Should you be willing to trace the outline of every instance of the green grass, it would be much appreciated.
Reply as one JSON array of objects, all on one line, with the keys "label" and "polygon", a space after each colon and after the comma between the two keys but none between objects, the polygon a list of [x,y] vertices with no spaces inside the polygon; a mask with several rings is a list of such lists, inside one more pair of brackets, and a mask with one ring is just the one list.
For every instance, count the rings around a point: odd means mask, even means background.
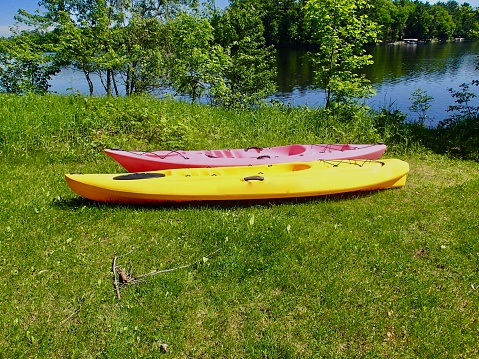
[{"label": "green grass", "polygon": [[[410,162],[411,171],[405,188],[361,194],[291,201],[151,206],[126,206],[97,204],[77,197],[67,186],[62,175],[69,172],[118,172],[122,169],[102,153],[102,146],[164,147],[162,135],[152,135],[154,129],[185,148],[210,148],[332,141],[341,136],[341,123],[323,134],[313,111],[288,109],[262,109],[245,113],[233,113],[201,106],[144,99],[85,99],[73,97],[0,97],[1,144],[0,181],[0,303],[0,358],[197,358],[384,358],[478,358],[479,258],[479,192],[478,164],[431,153],[427,150],[388,152],[386,157],[399,157]],[[121,288],[121,300],[116,299],[111,270],[113,255],[122,255],[117,262],[135,275],[187,265],[191,266],[145,278],[143,282]],[[361,123],[344,134],[359,142],[381,140],[373,129],[361,130]],[[134,128],[128,107],[148,112]],[[170,123],[182,128],[173,134],[168,127]],[[160,350],[163,343],[169,346],[166,354]]]}]

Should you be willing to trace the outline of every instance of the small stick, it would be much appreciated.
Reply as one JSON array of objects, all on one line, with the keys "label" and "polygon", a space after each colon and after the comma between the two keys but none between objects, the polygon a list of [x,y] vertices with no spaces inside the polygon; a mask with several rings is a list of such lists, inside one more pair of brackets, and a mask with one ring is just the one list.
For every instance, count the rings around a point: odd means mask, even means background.
[{"label": "small stick", "polygon": [[[184,265],[182,266],[169,269],[161,270],[155,270],[151,272],[144,274],[139,275],[132,279],[134,281],[138,279],[143,278],[147,276],[150,276],[163,273],[174,271],[180,269],[186,268],[191,266],[194,264],[187,264],[189,265]],[[207,256],[205,257],[207,258],[218,252],[220,249],[220,248],[215,251],[211,253]]]},{"label": "small stick", "polygon": [[[155,270],[148,273],[139,275],[135,277],[132,277],[126,274],[124,269],[119,266],[120,270],[118,273],[122,285],[126,285],[132,283],[136,283],[141,282],[141,278],[145,278],[145,277],[173,271],[186,268],[191,266],[194,264],[185,265],[173,268],[161,270]],[[132,250],[126,254],[119,256],[115,254],[113,258],[112,264],[113,280],[113,284],[118,300],[122,299],[121,298],[120,293],[120,286],[118,282],[116,267],[117,268],[116,262],[117,258],[125,256],[131,253],[134,250]],[[209,254],[206,258],[211,256],[218,252],[220,248]]]},{"label": "small stick", "polygon": [[117,256],[115,253],[112,264],[112,269],[114,282],[114,286],[115,290],[118,300],[120,300],[121,299],[120,292],[117,279],[116,268],[116,262]]},{"label": "small stick", "polygon": [[169,269],[161,270],[155,270],[151,272],[144,274],[139,275],[134,278],[134,280],[148,276],[156,275],[157,274],[169,272],[174,271],[180,269],[186,268],[192,265],[193,264],[187,264],[189,265],[184,265],[182,266]]},{"label": "small stick", "polygon": [[128,255],[132,253],[135,249],[134,247],[133,249],[132,249],[128,252],[124,254],[118,256],[117,254],[117,258],[123,257]]},{"label": "small stick", "polygon": [[61,321],[60,324],[61,325],[62,325],[70,319],[76,314],[80,311],[81,307],[80,308],[76,310],[70,315],[66,318]]}]

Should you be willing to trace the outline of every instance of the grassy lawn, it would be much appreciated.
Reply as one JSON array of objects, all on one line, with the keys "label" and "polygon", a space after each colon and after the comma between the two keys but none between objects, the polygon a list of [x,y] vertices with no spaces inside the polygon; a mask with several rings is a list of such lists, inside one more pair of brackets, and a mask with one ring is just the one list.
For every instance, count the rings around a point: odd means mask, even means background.
[{"label": "grassy lawn", "polygon": [[[139,104],[67,97],[3,97],[0,103],[0,182],[0,289],[0,358],[197,358],[359,358],[470,358],[479,356],[479,240],[479,164],[435,154],[427,150],[387,152],[385,157],[397,157],[409,162],[411,169],[406,186],[400,189],[302,200],[238,203],[129,206],[97,204],[80,198],[67,187],[63,175],[70,172],[124,172],[118,165],[101,152],[105,146],[211,148],[335,141],[365,142],[381,140],[375,131],[349,128],[325,131],[312,123],[309,111],[266,110],[241,115],[197,106],[137,100]],[[121,301],[114,292],[111,268],[115,254],[119,265],[135,276],[158,270],[177,269],[146,277],[141,282],[121,288]]]}]

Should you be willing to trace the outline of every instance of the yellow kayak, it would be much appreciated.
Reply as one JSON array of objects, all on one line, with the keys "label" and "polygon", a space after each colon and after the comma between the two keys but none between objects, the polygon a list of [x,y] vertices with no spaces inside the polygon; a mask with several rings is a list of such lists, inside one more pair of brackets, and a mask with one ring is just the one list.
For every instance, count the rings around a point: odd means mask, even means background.
[{"label": "yellow kayak", "polygon": [[404,186],[409,169],[408,163],[397,159],[386,159],[384,160],[350,160],[299,162],[281,164],[231,167],[178,169],[122,174],[65,174],[66,180],[70,188],[80,196],[94,201],[133,204],[194,201],[273,199],[316,196],[349,192],[377,190]]}]

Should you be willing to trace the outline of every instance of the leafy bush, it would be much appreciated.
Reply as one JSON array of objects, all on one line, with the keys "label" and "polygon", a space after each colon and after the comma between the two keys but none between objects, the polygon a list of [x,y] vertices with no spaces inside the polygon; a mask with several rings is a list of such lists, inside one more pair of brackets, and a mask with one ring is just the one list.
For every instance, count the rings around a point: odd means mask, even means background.
[{"label": "leafy bush", "polygon": [[[472,100],[478,96],[470,91],[470,85],[466,83],[460,84],[460,90],[448,89],[456,104],[449,106],[448,111],[452,113],[450,117],[440,122],[437,127],[438,138],[440,136],[443,146],[442,151],[438,149],[438,153],[446,153],[466,159],[479,160],[479,107],[472,104]],[[470,84],[477,86],[479,82],[475,80]]]},{"label": "leafy bush", "polygon": [[329,107],[317,110],[316,122],[315,130],[317,134],[324,137],[326,142],[333,143],[374,143],[383,140],[375,128],[372,117],[368,114],[368,108],[358,103],[347,103],[331,102]]},{"label": "leafy bush", "polygon": [[[471,119],[477,119],[479,116],[479,107],[471,104],[472,100],[477,97],[474,93],[469,91],[469,84],[464,83],[460,85],[460,90],[457,91],[451,88],[448,89],[456,104],[448,107],[448,112],[452,112],[452,116],[440,122],[438,126],[440,128],[444,128],[452,126],[461,122],[466,121],[466,122]],[[478,80],[476,80],[471,83],[476,86],[479,84]]]},{"label": "leafy bush", "polygon": [[436,128],[437,138],[441,138],[440,143],[443,148],[436,148],[436,153],[447,153],[455,157],[478,161],[479,159],[479,123],[476,117],[468,117],[463,119],[460,121],[455,121],[451,123],[446,127],[440,127]]},{"label": "leafy bush", "polygon": [[390,106],[371,113],[375,127],[383,141],[388,145],[388,149],[396,153],[406,153],[411,152],[416,153],[424,150],[424,147],[431,148],[430,143],[438,141],[435,138],[435,131],[424,126],[423,121],[408,122],[406,114]]}]

